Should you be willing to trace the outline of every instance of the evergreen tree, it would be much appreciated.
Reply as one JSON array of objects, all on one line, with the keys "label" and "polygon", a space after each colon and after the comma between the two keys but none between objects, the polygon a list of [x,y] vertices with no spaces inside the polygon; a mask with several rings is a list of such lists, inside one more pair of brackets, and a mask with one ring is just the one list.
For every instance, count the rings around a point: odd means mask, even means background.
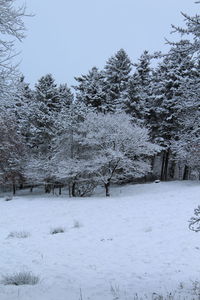
[{"label": "evergreen tree", "polygon": [[[180,37],[191,35],[192,38],[183,40],[182,38],[179,42],[168,42],[172,45],[177,45],[179,46],[178,50],[180,51],[178,52],[186,52],[192,55],[196,55],[199,56],[200,54],[200,17],[199,13],[194,16],[190,16],[185,13],[181,13],[184,18],[185,23],[186,27],[185,28],[173,25],[172,26],[174,32],[178,33],[182,36]],[[195,3],[200,4],[199,0]],[[176,51],[178,49],[174,48],[175,52]]]},{"label": "evergreen tree", "polygon": [[43,102],[45,105],[51,111],[59,111],[60,107],[59,102],[59,96],[57,86],[54,79],[51,74],[47,74],[47,75],[41,77],[38,81],[38,82],[35,86],[35,92],[36,100],[40,102]]},{"label": "evergreen tree", "polygon": [[183,179],[190,179],[190,171],[196,172],[200,173],[200,125],[199,127],[200,121],[199,98],[200,92],[200,75],[199,63],[197,63],[193,69],[192,75],[188,80],[183,82],[182,87],[183,96],[182,97],[180,120],[181,127],[180,128],[178,138],[174,141],[172,145],[176,160],[179,165],[182,180]]},{"label": "evergreen tree", "polygon": [[194,64],[191,60],[190,56],[186,54],[180,53],[174,53],[173,48],[166,56],[160,64],[154,73],[154,76],[152,81],[151,100],[149,103],[150,115],[149,119],[151,126],[152,137],[155,139],[156,138],[161,140],[163,145],[169,146],[170,141],[176,137],[179,127],[179,114],[183,101],[184,92],[183,91],[183,86],[194,74]]},{"label": "evergreen tree", "polygon": [[[85,180],[86,174],[88,175],[89,171],[87,163],[89,159],[90,153],[86,151],[82,144],[82,140],[81,131],[82,124],[88,112],[89,108],[82,102],[75,102],[71,104],[68,110],[65,114],[59,114],[57,121],[59,125],[59,130],[53,141],[52,156],[52,169],[55,176],[57,182],[68,184],[69,190],[69,195],[74,196],[78,195],[78,190],[80,187],[80,183],[83,189],[84,183],[88,184],[87,180]],[[86,156],[89,158],[86,160]]]},{"label": "evergreen tree", "polygon": [[[167,180],[168,176],[168,169],[169,157],[171,153],[171,143],[179,138],[180,130],[182,126],[181,117],[184,105],[184,86],[194,75],[194,64],[188,54],[177,51],[175,52],[172,48],[169,53],[164,58],[155,71],[153,75],[151,94],[149,102],[149,122],[151,129],[151,135],[153,140],[164,146],[166,150],[163,153],[163,158],[161,172],[161,179]],[[173,177],[173,170],[171,173],[171,177]]]},{"label": "evergreen tree", "polygon": [[89,106],[93,107],[99,111],[103,111],[105,106],[106,95],[105,88],[105,78],[103,72],[98,70],[98,68],[94,67],[89,71],[88,75],[83,75],[80,77],[75,77],[76,81],[80,84],[78,86],[74,86],[75,90],[77,91],[76,96],[77,101],[83,102],[84,103]]},{"label": "evergreen tree", "polygon": [[133,120],[140,123],[145,123],[147,119],[148,111],[148,103],[149,93],[151,78],[151,69],[150,65],[151,57],[148,53],[148,51],[144,51],[140,58],[138,63],[133,65],[136,67],[134,74],[129,78],[126,90],[124,92],[122,95],[122,99],[124,103],[124,108],[127,113],[131,115]]},{"label": "evergreen tree", "polygon": [[60,84],[58,88],[59,107],[63,109],[68,109],[72,103],[74,99],[74,97],[70,89],[67,85],[68,84]]},{"label": "evergreen tree", "polygon": [[132,64],[128,56],[124,50],[120,49],[115,55],[108,59],[108,60],[105,66],[105,75],[106,79],[105,84],[106,98],[105,111],[112,112],[114,112],[121,109],[123,105],[121,98],[122,93],[126,90],[128,81],[130,77],[130,73],[132,69]]}]

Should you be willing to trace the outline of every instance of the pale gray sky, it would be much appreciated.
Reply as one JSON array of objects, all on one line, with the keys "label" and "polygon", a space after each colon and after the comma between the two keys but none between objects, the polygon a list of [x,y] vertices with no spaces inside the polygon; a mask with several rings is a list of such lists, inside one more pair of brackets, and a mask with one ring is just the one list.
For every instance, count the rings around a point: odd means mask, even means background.
[{"label": "pale gray sky", "polygon": [[[36,15],[30,18],[25,18],[25,22],[27,30],[27,37],[19,47],[22,52],[19,58],[22,60],[20,68],[25,77],[26,81],[34,85],[37,80],[42,76],[48,73],[52,73],[58,83],[68,83],[69,86],[74,83],[74,76],[85,74],[94,66],[103,68],[107,59],[121,48],[124,48],[134,63],[145,49],[151,52],[159,50],[164,51],[167,49],[164,39],[165,37],[174,39],[173,35],[170,35],[170,24],[183,25],[183,18],[179,12],[182,11],[192,15],[196,14],[199,9],[199,5],[195,4],[193,0],[56,0],[26,0],[27,11]],[[17,0],[17,4],[24,1]]]}]

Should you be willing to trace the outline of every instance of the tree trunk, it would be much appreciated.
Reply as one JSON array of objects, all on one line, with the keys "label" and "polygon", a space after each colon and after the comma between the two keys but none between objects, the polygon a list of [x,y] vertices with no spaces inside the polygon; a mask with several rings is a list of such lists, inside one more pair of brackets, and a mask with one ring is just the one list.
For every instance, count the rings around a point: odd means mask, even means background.
[{"label": "tree trunk", "polygon": [[16,186],[14,182],[13,184],[13,195],[17,194],[16,193]]},{"label": "tree trunk", "polygon": [[164,180],[167,181],[168,177],[168,171],[169,157],[169,150],[167,150],[165,158],[165,162],[164,175]]},{"label": "tree trunk", "polygon": [[68,188],[68,192],[70,199],[72,197],[71,188],[71,183],[69,181]]},{"label": "tree trunk", "polygon": [[175,175],[176,162],[173,160],[172,160],[170,165],[169,172],[170,179],[174,179]]},{"label": "tree trunk", "polygon": [[165,157],[165,152],[163,152],[162,159],[161,173],[160,178],[161,180],[165,180],[163,179],[164,175],[164,171]]},{"label": "tree trunk", "polygon": [[75,189],[76,183],[74,181],[72,184],[72,190],[71,191],[72,197],[76,197]]},{"label": "tree trunk", "polygon": [[63,194],[62,193],[62,188],[63,187],[59,186],[59,195]]},{"label": "tree trunk", "polygon": [[169,150],[166,150],[165,152],[164,150],[162,162],[161,175],[161,180],[166,181],[168,178],[168,171],[169,155]]},{"label": "tree trunk", "polygon": [[104,184],[106,192],[106,197],[109,197],[110,195],[110,183],[108,180],[108,182]]},{"label": "tree trunk", "polygon": [[183,180],[188,180],[189,178],[189,168],[186,164],[185,166],[183,176]]},{"label": "tree trunk", "polygon": [[30,191],[32,194],[33,190],[33,186],[30,187]]},{"label": "tree trunk", "polygon": [[50,184],[46,184],[45,187],[45,193],[50,193],[51,191],[51,185]]}]

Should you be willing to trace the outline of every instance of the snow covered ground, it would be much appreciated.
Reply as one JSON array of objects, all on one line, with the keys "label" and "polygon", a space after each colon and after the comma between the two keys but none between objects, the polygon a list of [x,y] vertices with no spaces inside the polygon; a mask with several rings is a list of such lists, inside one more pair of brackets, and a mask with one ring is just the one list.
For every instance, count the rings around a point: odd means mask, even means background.
[{"label": "snow covered ground", "polygon": [[[71,199],[66,197],[26,195],[16,197],[11,201],[6,201],[1,196],[0,203],[0,276],[21,271],[30,271],[40,276],[39,284],[32,286],[8,286],[0,285],[0,300],[77,300],[81,299],[80,288],[83,300],[88,299],[95,300],[132,299],[135,293],[142,295],[157,292],[163,294],[175,290],[179,293],[191,293],[190,289],[196,280],[200,282],[200,233],[191,232],[188,228],[188,221],[193,214],[193,210],[200,204],[200,182],[170,182],[168,183],[156,183],[116,187],[111,190],[112,195],[109,199],[99,194],[95,197]],[[7,238],[11,231],[29,231],[30,236],[26,238]],[[65,232],[52,235],[49,231],[58,226],[65,227]],[[74,228],[75,222],[81,225]],[[187,297],[192,300],[192,295]]]}]

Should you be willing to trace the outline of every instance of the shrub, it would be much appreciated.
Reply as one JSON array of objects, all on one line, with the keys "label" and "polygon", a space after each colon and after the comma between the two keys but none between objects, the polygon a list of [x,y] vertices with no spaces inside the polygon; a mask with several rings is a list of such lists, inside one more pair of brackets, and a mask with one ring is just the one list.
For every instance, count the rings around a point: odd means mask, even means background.
[{"label": "shrub", "polygon": [[26,231],[13,231],[12,233],[11,231],[7,237],[8,238],[28,238],[30,235],[30,233]]},{"label": "shrub", "polygon": [[17,285],[15,286],[24,285],[36,285],[39,281],[39,277],[34,275],[30,272],[24,272],[26,271],[22,272],[14,273],[10,275],[6,275],[2,276],[2,278],[1,283],[5,285]]},{"label": "shrub", "polygon": [[91,196],[93,192],[97,185],[96,182],[90,181],[91,182],[85,181],[83,182],[76,182],[75,189],[75,196],[78,197],[86,197]]},{"label": "shrub", "polygon": [[50,234],[54,234],[63,233],[65,232],[65,228],[61,227],[58,227],[51,229]]}]

